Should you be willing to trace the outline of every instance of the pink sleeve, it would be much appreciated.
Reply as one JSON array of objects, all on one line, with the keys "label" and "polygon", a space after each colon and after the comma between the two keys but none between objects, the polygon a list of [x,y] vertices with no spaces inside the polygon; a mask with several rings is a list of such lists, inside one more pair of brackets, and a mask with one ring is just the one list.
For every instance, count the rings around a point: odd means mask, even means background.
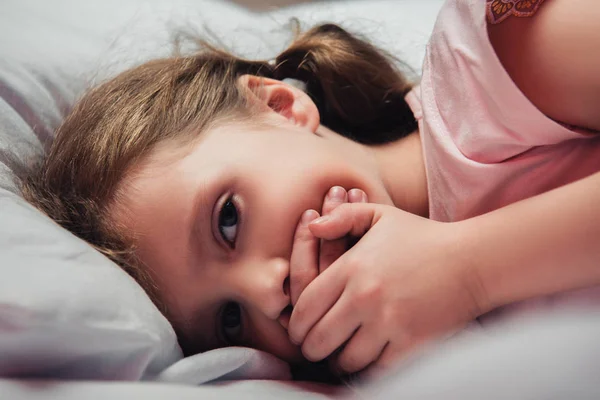
[{"label": "pink sleeve", "polygon": [[[576,131],[557,123],[542,113],[519,89],[509,76],[497,56],[488,37],[486,11],[495,4],[508,4],[508,0],[485,2],[481,0],[448,0],[442,8],[428,46],[421,85],[422,101],[426,122],[433,134],[449,136],[456,147],[464,156],[475,161],[486,163],[501,162],[538,146],[552,145],[571,139],[588,138],[589,134]],[[510,2],[514,9],[525,1]],[[530,4],[539,6],[542,2],[531,0]],[[530,13],[538,8],[532,7]]]}]

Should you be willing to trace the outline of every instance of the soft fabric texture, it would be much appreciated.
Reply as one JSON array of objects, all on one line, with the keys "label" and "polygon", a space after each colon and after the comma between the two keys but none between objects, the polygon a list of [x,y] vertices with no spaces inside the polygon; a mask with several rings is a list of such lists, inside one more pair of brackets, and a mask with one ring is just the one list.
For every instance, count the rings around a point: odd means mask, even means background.
[{"label": "soft fabric texture", "polygon": [[386,376],[366,385],[352,385],[336,393],[324,386],[270,381],[245,380],[218,385],[204,385],[197,387],[150,382],[92,382],[0,380],[0,392],[6,399],[35,400],[51,400],[109,399],[116,400],[142,399],[147,400],[172,399],[184,400],[213,399],[320,399],[331,398],[363,400],[368,399],[450,400],[459,399],[477,399],[504,400],[526,399],[533,400],[600,399],[600,386],[597,378],[600,373],[600,347],[597,343],[600,332],[600,313],[574,309],[564,313],[549,313],[542,316],[515,323],[492,327],[483,335],[465,335],[425,350],[421,355],[405,362]]},{"label": "soft fabric texture", "polygon": [[467,219],[544,192],[582,178],[600,170],[600,135],[578,133],[568,129],[541,113],[521,92],[500,63],[488,38],[486,24],[485,3],[478,0],[454,0],[446,3],[441,11],[427,50],[420,88],[413,93],[420,97],[420,103],[409,96],[419,120],[427,171],[431,219],[448,222]]}]

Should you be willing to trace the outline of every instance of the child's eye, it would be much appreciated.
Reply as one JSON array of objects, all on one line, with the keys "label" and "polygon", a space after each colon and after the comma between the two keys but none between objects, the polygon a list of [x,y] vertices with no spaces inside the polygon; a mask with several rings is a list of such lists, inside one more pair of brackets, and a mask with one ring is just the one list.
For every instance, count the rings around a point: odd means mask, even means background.
[{"label": "child's eye", "polygon": [[242,328],[242,319],[240,306],[234,302],[228,302],[225,306],[221,314],[221,330],[223,339],[230,345],[238,343]]},{"label": "child's eye", "polygon": [[218,228],[221,235],[231,248],[235,248],[235,243],[237,235],[238,216],[238,212],[235,205],[231,199],[228,199],[224,204],[221,209],[219,213],[218,222]]}]

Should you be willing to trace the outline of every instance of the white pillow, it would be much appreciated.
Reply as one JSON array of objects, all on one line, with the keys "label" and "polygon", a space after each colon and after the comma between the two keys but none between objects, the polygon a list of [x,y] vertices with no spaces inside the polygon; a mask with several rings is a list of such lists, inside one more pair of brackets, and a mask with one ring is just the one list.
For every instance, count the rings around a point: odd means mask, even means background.
[{"label": "white pillow", "polygon": [[[305,4],[266,14],[256,14],[227,2],[180,0],[101,0],[91,1],[55,0],[51,2],[28,0],[4,0],[0,17],[0,275],[0,375],[100,379],[158,379],[181,381],[181,377],[171,376],[177,368],[158,374],[182,357],[171,326],[132,279],[85,243],[64,230],[27,204],[19,197],[12,183],[9,154],[14,153],[22,160],[40,152],[71,105],[88,85],[142,60],[167,54],[171,51],[171,32],[178,27],[202,28],[204,23],[231,47],[251,57],[274,57],[290,36],[285,26],[290,16],[296,16],[307,25],[325,20],[336,22],[374,38],[376,42],[396,51],[418,70],[423,55],[425,43],[442,0],[416,0],[397,2],[380,0]],[[231,361],[231,354],[243,354],[241,360],[265,371],[266,358],[258,353],[252,358],[245,352],[228,352],[222,376],[237,369],[242,376],[261,376]],[[193,384],[204,380],[196,375],[187,379]],[[187,374],[203,368],[183,366]],[[270,376],[282,378],[281,371]]]}]

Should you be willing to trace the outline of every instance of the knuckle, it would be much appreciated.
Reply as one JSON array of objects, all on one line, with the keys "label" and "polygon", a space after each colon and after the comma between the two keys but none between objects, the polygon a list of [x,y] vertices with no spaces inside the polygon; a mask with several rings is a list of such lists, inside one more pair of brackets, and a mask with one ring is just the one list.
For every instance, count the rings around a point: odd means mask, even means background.
[{"label": "knuckle", "polygon": [[361,269],[362,269],[362,260],[356,256],[350,255],[346,258],[346,268],[351,272],[349,273],[354,274],[357,272]]},{"label": "knuckle", "polygon": [[316,274],[311,273],[310,270],[297,268],[295,270],[293,269],[290,270],[290,279],[291,283],[290,288],[290,292],[299,296],[306,288],[310,282]]},{"label": "knuckle", "polygon": [[291,342],[296,344],[298,345],[302,343],[303,341],[303,334],[302,334],[300,329],[302,329],[297,325],[292,325],[290,322],[288,333],[289,338]]},{"label": "knuckle", "polygon": [[383,289],[381,284],[377,281],[366,281],[362,286],[357,292],[357,294],[355,297],[358,302],[362,303],[367,302],[372,303],[373,301],[377,301],[381,297]]},{"label": "knuckle", "polygon": [[399,323],[397,322],[401,319],[400,318],[398,311],[395,307],[387,307],[381,311],[380,321],[383,326],[388,327],[394,326]]},{"label": "knuckle", "polygon": [[355,372],[361,369],[362,363],[358,355],[351,352],[343,352],[340,356],[337,363],[337,367],[340,372],[346,374]]},{"label": "knuckle", "polygon": [[294,242],[304,242],[312,240],[314,237],[307,225],[313,220],[319,216],[318,212],[314,210],[310,209],[310,210],[305,211],[297,225],[296,230],[294,236]]},{"label": "knuckle", "polygon": [[331,215],[335,217],[340,221],[347,217],[347,210],[350,203],[341,203],[331,211]]},{"label": "knuckle", "polygon": [[292,265],[290,265],[290,269],[289,274],[293,284],[299,284],[305,286],[307,282],[309,282],[313,279],[316,274],[313,267],[307,263],[295,263]]},{"label": "knuckle", "polygon": [[326,209],[330,211],[332,210],[345,202],[345,199],[340,199],[336,198],[334,199],[326,199],[324,203],[324,208],[328,208]]},{"label": "knuckle", "polygon": [[310,231],[307,226],[299,226],[296,232],[295,239],[296,242],[299,243],[309,242],[314,239],[314,237]]},{"label": "knuckle", "polygon": [[307,308],[305,305],[306,302],[299,300],[297,304],[294,307],[292,313],[291,318],[296,324],[300,324],[304,322],[307,316],[306,314],[307,310]]},{"label": "knuckle", "polygon": [[387,352],[384,357],[382,357],[377,361],[376,365],[378,369],[382,370],[386,370],[394,366],[398,361],[404,352],[399,348],[393,348],[390,342],[390,348]]},{"label": "knuckle", "polygon": [[320,361],[325,358],[329,354],[324,354],[324,350],[327,344],[328,335],[324,332],[320,330],[315,330],[310,333],[303,344],[302,349],[303,354],[308,361],[315,362]]},{"label": "knuckle", "polygon": [[293,310],[290,319],[288,329],[288,335],[291,341],[297,344],[302,343],[304,339],[305,333],[305,322],[306,318],[305,311],[300,306],[296,305]]}]

